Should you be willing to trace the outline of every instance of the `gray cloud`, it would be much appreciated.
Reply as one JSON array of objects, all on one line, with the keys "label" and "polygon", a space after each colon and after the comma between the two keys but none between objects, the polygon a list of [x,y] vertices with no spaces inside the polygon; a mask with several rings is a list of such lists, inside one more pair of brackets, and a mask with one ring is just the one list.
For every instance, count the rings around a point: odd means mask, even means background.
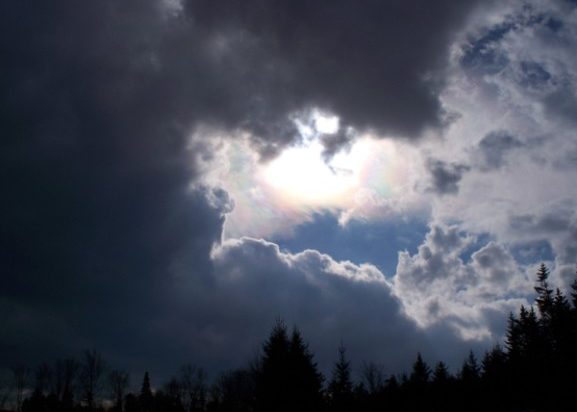
[{"label": "gray cloud", "polygon": [[480,163],[481,169],[487,171],[501,168],[505,163],[507,154],[516,149],[523,147],[523,144],[515,137],[505,131],[494,131],[487,134],[479,143],[477,152],[473,154],[474,160]]},{"label": "gray cloud", "polygon": [[[292,254],[281,252],[277,245],[261,240],[244,238],[239,240],[227,240],[215,254],[215,276],[219,286],[217,310],[223,313],[229,326],[222,329],[244,335],[261,336],[266,333],[275,316],[283,316],[288,324],[297,324],[310,341],[311,347],[317,354],[317,359],[324,370],[329,371],[334,358],[335,346],[341,340],[346,344],[348,353],[357,370],[363,361],[372,360],[383,364],[388,372],[401,371],[414,357],[415,352],[421,349],[428,357],[453,359],[445,344],[449,343],[459,353],[464,353],[466,347],[455,334],[447,331],[442,339],[436,336],[436,329],[425,331],[417,328],[413,320],[405,315],[399,300],[393,293],[383,274],[371,265],[356,265],[349,262],[336,262],[330,257],[313,250]],[[236,324],[241,324],[244,331],[235,331]]]},{"label": "gray cloud", "polygon": [[[361,6],[354,2],[338,0],[329,3],[300,1],[280,2],[227,2],[216,6],[211,1],[186,1],[185,13],[193,18],[207,39],[219,39],[223,56],[244,69],[225,73],[235,79],[236,88],[232,88],[228,97],[233,101],[240,97],[243,107],[253,109],[235,122],[239,125],[245,125],[262,135],[267,135],[265,130],[260,131],[252,123],[281,119],[292,111],[315,106],[334,112],[341,117],[342,124],[362,130],[374,129],[382,133],[415,137],[427,126],[438,127],[444,111],[437,97],[450,40],[449,34],[462,22],[474,2],[442,3],[417,2],[418,4],[366,2]],[[252,86],[249,90],[243,89],[247,84]]]},{"label": "gray cloud", "polygon": [[432,159],[428,159],[426,166],[430,175],[431,181],[431,185],[428,189],[433,192],[441,195],[458,193],[459,189],[459,183],[465,173],[470,170],[470,166],[459,163],[450,163],[440,160]]},{"label": "gray cloud", "polygon": [[[242,299],[216,277],[210,255],[213,245],[221,240],[224,215],[234,204],[222,190],[191,187],[201,173],[202,160],[210,157],[211,142],[199,140],[191,147],[188,140],[192,132],[206,126],[230,132],[248,131],[262,156],[271,156],[299,138],[291,114],[318,106],[341,117],[342,125],[415,138],[425,127],[437,127],[443,112],[438,96],[452,32],[461,25],[473,2],[369,2],[361,6],[356,2],[228,2],[184,1],[182,12],[162,10],[162,1],[143,0],[79,2],[74,0],[5,2],[0,6],[0,89],[0,184],[2,188],[0,255],[2,325],[6,326],[0,339],[0,363],[46,359],[93,346],[115,360],[138,369],[146,360],[163,369],[204,349],[193,342],[211,342],[227,353],[235,342],[222,335],[226,317],[213,302],[220,294]],[[317,320],[334,322],[334,337],[342,318],[330,319],[330,312],[361,298],[370,303],[353,312],[359,319],[371,310],[372,327],[393,322],[386,336],[395,339],[398,331],[411,329],[409,322],[397,313],[398,306],[385,286],[375,290],[340,278],[329,286],[335,293],[334,301],[325,305]],[[294,321],[314,318],[311,296],[329,298],[303,278],[304,269],[299,269],[300,282],[291,285],[295,297],[308,303]],[[268,248],[257,244],[243,265],[258,268]],[[278,254],[268,258],[290,286],[290,271]],[[278,311],[298,308],[298,303],[282,306],[283,299],[294,299],[273,288],[279,302]],[[298,260],[320,273],[320,260]],[[262,333],[270,324],[262,325],[248,331]],[[263,286],[264,278],[256,277],[255,285]],[[365,271],[349,266],[343,272]],[[175,299],[181,289],[191,292]],[[375,341],[386,343],[383,335]],[[226,305],[233,312],[241,309]]]}]

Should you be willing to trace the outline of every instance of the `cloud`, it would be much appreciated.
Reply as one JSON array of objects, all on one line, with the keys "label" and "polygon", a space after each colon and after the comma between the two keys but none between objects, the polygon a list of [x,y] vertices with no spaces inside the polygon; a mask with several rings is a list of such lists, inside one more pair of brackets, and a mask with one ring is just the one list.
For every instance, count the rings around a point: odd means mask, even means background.
[{"label": "cloud", "polygon": [[[547,2],[531,1],[496,4],[476,13],[468,26],[457,38],[453,51],[449,84],[442,96],[443,103],[460,114],[459,118],[449,127],[442,142],[430,142],[422,149],[425,164],[437,167],[439,176],[447,176],[447,188],[453,192],[449,202],[443,197],[432,201],[432,220],[457,224],[466,232],[489,235],[500,243],[519,248],[530,242],[543,241],[555,243],[554,254],[562,252],[564,243],[569,242],[571,226],[556,222],[559,231],[524,230],[520,220],[516,226],[510,223],[527,215],[536,222],[546,220],[553,225],[555,215],[566,221],[561,209],[574,209],[577,204],[574,187],[568,170],[574,170],[575,131],[562,109],[575,93],[574,34],[577,15],[574,6],[564,1]],[[443,173],[451,163],[468,167],[465,178],[460,173]],[[503,62],[496,69],[495,62]],[[437,164],[428,159],[439,160]]]},{"label": "cloud", "polygon": [[[457,227],[432,224],[429,232],[415,255],[405,252],[399,252],[399,261],[393,283],[393,288],[408,314],[423,326],[429,327],[437,323],[451,325],[464,339],[487,339],[499,341],[504,330],[504,317],[500,324],[495,323],[495,313],[503,314],[526,302],[526,298],[532,291],[526,276],[506,247],[493,241],[489,242],[482,246],[478,245],[475,238],[463,232]],[[468,253],[470,258],[466,259]]]},{"label": "cloud", "polygon": [[441,160],[429,159],[427,162],[427,167],[431,180],[431,186],[429,186],[428,190],[434,193],[442,195],[459,193],[459,183],[463,176],[471,168],[467,165],[459,163],[448,163]]},{"label": "cloud", "polygon": [[485,170],[500,169],[505,163],[505,159],[508,153],[523,146],[523,144],[516,138],[505,131],[495,131],[488,134],[479,142],[477,154],[479,158],[477,160],[480,164],[482,169]]},{"label": "cloud", "polygon": [[[294,254],[282,252],[276,244],[251,238],[229,239],[214,251],[215,280],[218,284],[219,296],[217,311],[224,313],[230,326],[222,330],[235,330],[234,324],[241,323],[250,336],[261,336],[266,333],[276,316],[282,316],[289,325],[296,324],[308,339],[320,365],[328,371],[333,361],[336,345],[342,340],[347,347],[347,354],[358,368],[365,359],[383,363],[389,372],[402,370],[413,358],[417,350],[422,350],[434,357],[444,356],[446,352],[440,340],[417,328],[414,322],[404,315],[399,300],[393,293],[390,284],[377,268],[369,264],[358,265],[345,261],[335,261],[329,256],[314,250],[307,250]],[[459,352],[463,348],[454,334],[451,340]]]},{"label": "cloud", "polygon": [[[438,127],[444,113],[436,94],[443,77],[442,68],[448,52],[449,34],[461,24],[475,2],[437,3],[420,2],[416,4],[369,2],[359,6],[356,2],[338,0],[329,4],[299,1],[266,3],[258,2],[230,3],[220,8],[209,2],[191,1],[186,3],[185,14],[193,18],[205,37],[221,45],[218,49],[222,60],[242,64],[244,69],[227,72],[237,86],[228,97],[233,102],[240,98],[248,112],[238,114],[237,125],[245,125],[257,135],[270,139],[273,135],[265,129],[276,124],[290,113],[308,107],[319,107],[339,115],[344,126],[352,126],[360,130],[374,129],[381,133],[415,137],[426,127]],[[250,90],[242,88],[251,84]]]}]

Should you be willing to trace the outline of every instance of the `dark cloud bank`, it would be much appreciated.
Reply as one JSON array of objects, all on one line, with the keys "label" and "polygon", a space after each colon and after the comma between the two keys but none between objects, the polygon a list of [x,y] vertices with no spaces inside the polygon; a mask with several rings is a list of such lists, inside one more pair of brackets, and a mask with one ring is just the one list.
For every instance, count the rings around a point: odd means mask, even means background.
[{"label": "dark cloud bank", "polygon": [[[209,188],[189,189],[199,173],[195,158],[210,155],[202,141],[191,149],[187,137],[197,125],[249,131],[262,155],[270,154],[297,138],[287,117],[294,112],[316,106],[338,113],[345,125],[415,138],[423,128],[440,126],[444,114],[436,93],[442,83],[444,63],[451,34],[458,28],[473,2],[403,2],[303,1],[185,2],[179,15],[170,14],[157,1],[57,1],[3,2],[0,8],[0,122],[1,126],[0,185],[3,194],[0,209],[1,320],[0,365],[49,359],[94,346],[113,361],[134,369],[146,367],[169,371],[188,359],[212,368],[236,366],[252,356],[278,315],[301,326],[314,348],[328,354],[343,338],[358,361],[364,356],[404,367],[429,338],[401,313],[400,303],[383,280],[363,278],[372,268],[338,264],[313,250],[296,256],[282,254],[273,244],[247,239],[223,246],[212,261],[210,251],[220,240],[224,216],[232,205],[225,192]],[[450,192],[454,183],[443,186]]]}]

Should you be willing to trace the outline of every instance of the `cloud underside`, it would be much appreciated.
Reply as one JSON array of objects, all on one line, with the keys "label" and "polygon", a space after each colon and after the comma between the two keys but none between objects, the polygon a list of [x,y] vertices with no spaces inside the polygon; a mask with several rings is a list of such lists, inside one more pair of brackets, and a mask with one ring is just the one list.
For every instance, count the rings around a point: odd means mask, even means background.
[{"label": "cloud underside", "polygon": [[[574,6],[564,1],[482,6],[472,1],[365,2],[255,1],[231,2],[142,0],[83,2],[63,0],[12,2],[0,6],[0,113],[1,261],[0,322],[5,326],[0,340],[0,367],[18,359],[38,361],[95,346],[127,368],[139,368],[146,359],[168,374],[182,361],[206,362],[213,369],[242,365],[251,359],[277,316],[300,327],[326,368],[342,339],[356,361],[377,360],[396,370],[406,367],[418,349],[436,358],[458,358],[474,340],[486,342],[501,338],[506,313],[531,297],[531,274],[544,249],[555,269],[552,281],[561,287],[571,281],[577,256],[575,101],[577,88],[574,56],[577,20]],[[428,233],[414,252],[400,251],[396,273],[384,274],[373,265],[338,261],[313,249],[293,254],[262,238],[223,239],[223,224],[235,210],[232,195],[205,177],[223,143],[247,138],[256,157],[268,160],[303,138],[294,120],[316,109],[338,116],[341,128],[333,135],[321,135],[325,159],[354,144],[357,131],[413,144],[419,156],[410,159],[421,178],[401,195],[419,199],[430,211]],[[378,198],[372,192],[359,197],[402,216],[406,211],[398,198]],[[350,210],[340,210],[343,223],[360,215]],[[424,137],[434,128],[443,138]],[[370,222],[378,213],[361,217]]]}]

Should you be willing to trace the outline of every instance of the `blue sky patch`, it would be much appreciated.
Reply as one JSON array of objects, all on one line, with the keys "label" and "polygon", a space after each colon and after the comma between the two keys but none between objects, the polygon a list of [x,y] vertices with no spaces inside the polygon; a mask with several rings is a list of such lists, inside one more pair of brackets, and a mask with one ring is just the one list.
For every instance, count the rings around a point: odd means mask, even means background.
[{"label": "blue sky patch", "polygon": [[296,228],[292,237],[288,238],[276,238],[270,239],[282,248],[294,253],[307,249],[315,249],[328,254],[337,260],[349,260],[357,264],[367,262],[375,265],[389,277],[395,274],[399,251],[407,250],[412,254],[416,253],[418,247],[423,241],[429,229],[424,219],[392,220],[375,222],[351,221],[344,227],[340,226],[336,217],[330,213],[316,214],[312,222],[301,225]]}]

